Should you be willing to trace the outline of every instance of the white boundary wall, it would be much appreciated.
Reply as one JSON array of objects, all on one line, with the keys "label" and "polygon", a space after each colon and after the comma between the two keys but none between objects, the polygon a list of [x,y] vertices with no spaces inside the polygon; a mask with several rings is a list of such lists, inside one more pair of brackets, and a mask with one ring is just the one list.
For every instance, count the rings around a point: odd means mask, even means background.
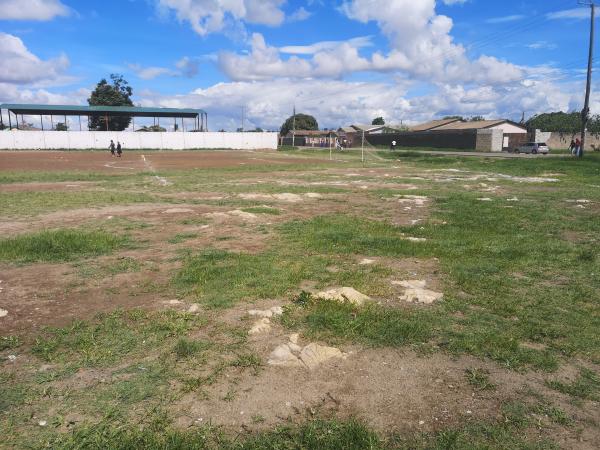
[{"label": "white boundary wall", "polygon": [[111,139],[116,143],[120,141],[124,149],[159,149],[170,150],[205,149],[277,149],[277,133],[271,132],[251,132],[241,133],[219,132],[105,132],[83,131],[23,131],[13,130],[0,132],[0,149],[19,150],[30,149],[107,149]]}]

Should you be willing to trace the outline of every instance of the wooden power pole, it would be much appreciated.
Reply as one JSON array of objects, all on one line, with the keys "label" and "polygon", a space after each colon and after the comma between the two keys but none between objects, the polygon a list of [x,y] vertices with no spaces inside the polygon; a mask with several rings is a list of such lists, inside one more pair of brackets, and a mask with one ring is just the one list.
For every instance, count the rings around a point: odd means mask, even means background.
[{"label": "wooden power pole", "polygon": [[580,3],[591,6],[591,15],[590,38],[588,62],[587,79],[585,99],[584,107],[581,114],[582,116],[581,144],[581,148],[578,156],[582,157],[584,152],[587,128],[589,117],[589,107],[591,88],[593,65],[594,44],[595,24],[595,9],[596,5],[592,2],[588,3]]}]

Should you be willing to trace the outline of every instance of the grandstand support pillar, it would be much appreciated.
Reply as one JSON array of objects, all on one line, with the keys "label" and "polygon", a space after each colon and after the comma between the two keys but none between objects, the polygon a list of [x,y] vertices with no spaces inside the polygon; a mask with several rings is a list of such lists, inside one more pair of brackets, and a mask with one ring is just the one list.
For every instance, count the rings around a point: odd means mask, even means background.
[{"label": "grandstand support pillar", "polygon": [[109,118],[108,114],[105,114],[106,131],[109,131]]},{"label": "grandstand support pillar", "polygon": [[55,129],[54,128],[53,121],[53,115],[50,115],[51,121],[51,130]]},{"label": "grandstand support pillar", "polygon": [[41,114],[40,116],[40,122],[42,131],[44,131],[43,118]]},{"label": "grandstand support pillar", "polygon": [[79,128],[81,132],[82,130],[81,116],[80,115],[78,116],[79,122]]},{"label": "grandstand support pillar", "polygon": [[18,118],[18,114],[15,113],[16,125],[16,129],[19,130]]},{"label": "grandstand support pillar", "polygon": [[10,114],[10,110],[8,110],[9,127],[9,130],[12,130],[12,123]]},{"label": "grandstand support pillar", "polygon": [[136,117],[132,116],[132,131],[135,131],[135,118]]}]

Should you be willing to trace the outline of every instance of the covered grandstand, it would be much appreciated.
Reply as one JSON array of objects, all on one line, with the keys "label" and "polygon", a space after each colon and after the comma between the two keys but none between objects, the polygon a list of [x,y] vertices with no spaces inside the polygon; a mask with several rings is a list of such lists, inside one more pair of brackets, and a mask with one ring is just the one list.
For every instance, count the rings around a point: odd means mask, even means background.
[{"label": "covered grandstand", "polygon": [[[86,116],[89,127],[92,118],[102,118],[107,130],[96,130],[99,131],[109,131],[110,118],[117,117],[132,117],[132,131],[135,131],[135,117],[153,118],[155,125],[160,126],[160,119],[173,119],[174,130],[208,132],[208,114],[203,110],[197,109],[158,108],[113,106],[94,106],[60,105],[16,104],[0,104],[0,124],[7,125],[9,129],[19,129],[19,116],[21,116],[21,123],[24,123],[23,116],[39,116],[41,130],[44,131],[43,116],[50,116],[51,128],[54,129],[54,117],[64,118],[64,123],[68,122],[66,116],[77,116],[79,120],[79,130],[83,131],[81,118]],[[193,127],[186,129],[184,119],[193,119]],[[8,123],[4,124],[3,109],[8,112]],[[12,115],[15,120],[13,125]],[[180,120],[181,128],[178,121]]]}]

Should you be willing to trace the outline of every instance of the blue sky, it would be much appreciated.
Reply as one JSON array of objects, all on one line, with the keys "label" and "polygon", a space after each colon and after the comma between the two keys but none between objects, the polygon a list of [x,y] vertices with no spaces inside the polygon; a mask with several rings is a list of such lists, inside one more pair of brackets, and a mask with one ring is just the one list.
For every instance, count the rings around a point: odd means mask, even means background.
[{"label": "blue sky", "polygon": [[[98,80],[114,72],[123,74],[134,88],[135,102],[146,106],[197,107],[207,109],[213,128],[235,129],[239,126],[241,110],[244,106],[249,124],[275,130],[291,112],[295,103],[299,111],[313,113],[323,127],[336,127],[369,120],[381,114],[391,123],[414,123],[449,114],[478,115],[519,119],[524,111],[526,115],[555,110],[580,109],[587,55],[589,9],[567,0],[335,0],[107,0],[100,2],[65,0],[0,0],[0,87],[0,102],[83,103]],[[600,96],[593,95],[592,110],[600,113]]]}]

